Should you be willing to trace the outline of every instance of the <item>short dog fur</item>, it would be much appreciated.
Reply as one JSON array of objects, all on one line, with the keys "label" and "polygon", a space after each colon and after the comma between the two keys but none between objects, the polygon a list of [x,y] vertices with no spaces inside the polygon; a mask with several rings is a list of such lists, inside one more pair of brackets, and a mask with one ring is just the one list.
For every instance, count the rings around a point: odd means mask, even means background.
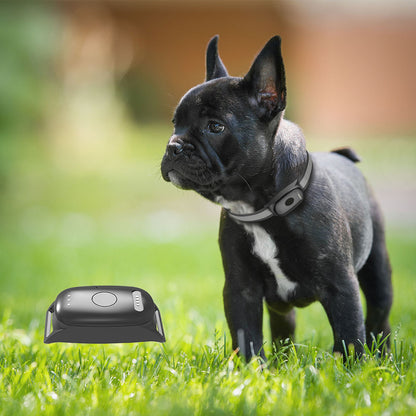
[{"label": "short dog fur", "polygon": [[[229,76],[218,54],[216,36],[209,43],[206,56],[206,81],[188,91],[177,106],[174,116],[174,132],[169,141],[161,166],[163,178],[182,189],[192,189],[211,201],[222,205],[219,240],[225,273],[224,306],[234,349],[238,348],[248,361],[254,354],[264,357],[262,325],[263,305],[265,300],[270,317],[271,336],[277,348],[286,340],[293,340],[295,328],[295,307],[304,307],[318,300],[326,311],[334,336],[334,351],[345,355],[351,344],[357,354],[362,354],[364,344],[381,334],[388,349],[390,332],[389,313],[392,302],[391,268],[386,248],[383,222],[379,207],[364,177],[355,165],[359,157],[350,149],[342,149],[329,153],[312,153],[313,170],[301,204],[286,216],[274,216],[261,222],[245,223],[231,217],[229,213],[246,214],[261,210],[276,194],[305,173],[308,157],[303,134],[299,127],[283,118],[286,101],[285,74],[279,36],[273,37],[259,53],[246,76],[242,78]],[[365,321],[360,300],[360,286],[366,298],[367,314]]]}]

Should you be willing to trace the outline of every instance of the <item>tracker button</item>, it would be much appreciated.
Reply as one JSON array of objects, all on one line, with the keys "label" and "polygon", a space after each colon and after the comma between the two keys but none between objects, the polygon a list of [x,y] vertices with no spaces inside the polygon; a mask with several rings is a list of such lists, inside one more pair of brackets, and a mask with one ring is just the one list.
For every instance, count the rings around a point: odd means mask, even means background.
[{"label": "tracker button", "polygon": [[114,305],[117,301],[117,296],[110,292],[98,292],[92,296],[92,301],[95,305],[103,307],[108,307]]}]

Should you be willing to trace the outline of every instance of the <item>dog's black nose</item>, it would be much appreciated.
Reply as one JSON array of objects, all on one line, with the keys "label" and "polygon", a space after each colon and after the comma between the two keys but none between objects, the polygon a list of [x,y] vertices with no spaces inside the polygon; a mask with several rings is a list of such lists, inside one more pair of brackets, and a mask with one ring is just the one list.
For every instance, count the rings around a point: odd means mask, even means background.
[{"label": "dog's black nose", "polygon": [[172,156],[178,155],[187,149],[190,150],[194,150],[195,148],[192,144],[184,142],[181,138],[175,135],[173,135],[169,141],[168,146],[168,153]]},{"label": "dog's black nose", "polygon": [[180,140],[174,142],[169,146],[172,146],[174,155],[175,154],[178,154],[182,152],[184,148],[184,143]]},{"label": "dog's black nose", "polygon": [[168,153],[171,155],[176,155],[180,154],[183,150],[184,148],[184,144],[183,140],[179,137],[175,135],[173,135],[170,139],[168,145]]}]

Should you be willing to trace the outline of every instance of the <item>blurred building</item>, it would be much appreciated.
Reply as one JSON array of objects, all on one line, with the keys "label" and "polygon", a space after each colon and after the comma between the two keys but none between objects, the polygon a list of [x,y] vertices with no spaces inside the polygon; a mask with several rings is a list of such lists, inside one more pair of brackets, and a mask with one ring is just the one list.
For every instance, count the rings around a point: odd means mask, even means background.
[{"label": "blurred building", "polygon": [[272,35],[279,34],[283,37],[282,47],[286,64],[288,87],[288,116],[311,132],[324,134],[349,133],[367,134],[372,133],[401,134],[413,133],[416,129],[416,3],[412,1],[364,0],[335,1],[323,0],[286,1],[272,0],[192,0],[141,0],[131,1],[109,0],[87,2],[75,1],[57,3],[63,17],[64,38],[59,65],[62,78],[70,92],[84,85],[94,85],[98,103],[121,96],[133,116],[141,121],[157,117],[169,118],[179,98],[192,86],[203,81],[205,73],[205,48],[208,41],[215,33],[220,35],[220,54],[231,75],[241,76],[246,73],[255,55]]}]

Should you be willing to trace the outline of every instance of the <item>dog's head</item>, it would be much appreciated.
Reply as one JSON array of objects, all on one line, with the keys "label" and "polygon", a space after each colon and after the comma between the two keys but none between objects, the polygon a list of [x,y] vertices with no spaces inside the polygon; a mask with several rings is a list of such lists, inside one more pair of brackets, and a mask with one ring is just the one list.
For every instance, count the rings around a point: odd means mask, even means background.
[{"label": "dog's head", "polygon": [[161,166],[162,174],[164,179],[183,189],[193,189],[205,196],[210,197],[221,194],[221,188],[252,180],[266,171],[271,161],[271,145],[286,105],[286,93],[284,67],[280,49],[280,38],[276,36],[271,39],[256,58],[247,75],[242,78],[230,77],[218,54],[217,45],[218,38],[216,35],[208,45],[206,56],[206,81],[186,93],[179,103],[174,114],[174,131],[169,141]]}]

